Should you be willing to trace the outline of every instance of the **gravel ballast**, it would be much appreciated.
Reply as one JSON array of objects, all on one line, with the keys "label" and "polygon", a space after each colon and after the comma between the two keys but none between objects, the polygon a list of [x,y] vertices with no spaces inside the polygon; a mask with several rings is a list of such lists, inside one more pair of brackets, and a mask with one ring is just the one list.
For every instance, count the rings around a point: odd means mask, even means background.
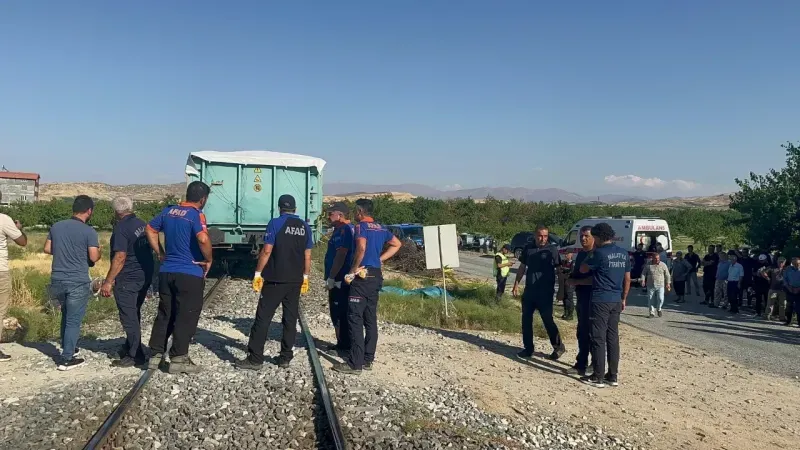
[{"label": "gravel ballast", "polygon": [[[274,448],[287,449],[332,448],[326,417],[319,399],[302,333],[298,333],[294,358],[289,368],[281,369],[267,361],[259,372],[234,369],[231,362],[243,357],[258,300],[246,280],[233,280],[219,290],[217,298],[204,309],[190,355],[204,369],[201,374],[173,375],[157,371],[111,437],[109,449],[247,449]],[[397,383],[380,383],[367,372],[360,376],[343,375],[329,369],[333,355],[327,355],[323,360],[328,385],[350,449],[506,449],[539,448],[562,449],[645,449],[621,436],[611,436],[582,420],[566,422],[541,412],[533,396],[525,396],[514,408],[518,416],[506,417],[485,413],[464,387],[454,384],[441,388],[417,388]],[[107,379],[59,386],[35,396],[0,400],[4,418],[0,420],[0,435],[10,448],[81,448],[136,380],[139,370],[121,371]],[[312,275],[312,291],[301,301],[312,328],[330,327],[326,292],[318,275]],[[279,308],[274,318],[265,350],[267,357],[277,355],[281,333]],[[437,333],[413,327],[380,323],[381,332],[431,337]],[[157,302],[147,302],[143,312],[143,333],[148,337]],[[114,334],[114,323],[109,325],[109,337]],[[382,354],[379,340],[378,359],[389,356]]]}]

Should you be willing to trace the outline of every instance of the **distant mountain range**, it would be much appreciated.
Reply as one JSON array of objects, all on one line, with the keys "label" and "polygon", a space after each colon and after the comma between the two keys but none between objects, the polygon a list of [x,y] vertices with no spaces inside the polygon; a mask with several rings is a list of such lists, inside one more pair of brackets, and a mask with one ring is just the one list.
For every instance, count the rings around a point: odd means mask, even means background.
[{"label": "distant mountain range", "polygon": [[469,198],[480,200],[490,197],[500,200],[509,200],[514,199],[532,202],[554,202],[583,203],[599,202],[607,203],[650,201],[648,197],[608,194],[590,197],[581,195],[561,189],[553,188],[534,189],[518,187],[483,187],[470,189],[448,190],[441,190],[430,186],[418,184],[381,185],[351,183],[329,182],[324,185],[324,192],[326,196],[344,196],[348,197],[362,193],[367,194],[387,192],[400,192],[423,197],[443,199],[462,198]]},{"label": "distant mountain range", "polygon": [[[361,197],[373,197],[377,195],[392,195],[396,200],[409,201],[416,197],[422,197],[443,199],[462,198],[471,198],[479,202],[490,196],[499,200],[515,199],[534,202],[600,203],[655,208],[668,208],[689,207],[715,209],[727,209],[730,203],[729,194],[701,197],[654,199],[641,197],[610,194],[590,197],[555,188],[536,189],[503,187],[489,187],[454,190],[442,190],[420,184],[378,185],[353,183],[328,182],[323,187],[326,202],[345,200],[355,200]],[[118,195],[127,195],[138,201],[161,200],[167,196],[182,197],[185,192],[185,183],[140,185],[114,185],[92,182],[54,183],[42,184],[40,188],[40,199],[47,200],[54,198],[71,198],[84,193],[96,199],[109,200]]]}]

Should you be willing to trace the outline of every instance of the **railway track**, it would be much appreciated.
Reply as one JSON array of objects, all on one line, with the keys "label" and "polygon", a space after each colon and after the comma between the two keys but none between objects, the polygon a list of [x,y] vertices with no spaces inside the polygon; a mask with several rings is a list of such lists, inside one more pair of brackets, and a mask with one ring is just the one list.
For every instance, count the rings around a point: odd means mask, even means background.
[{"label": "railway track", "polygon": [[[326,418],[326,426],[322,427],[327,436],[323,437],[316,437],[322,448],[333,448],[337,450],[343,450],[347,448],[337,414],[334,408],[321,363],[305,316],[301,308],[300,313],[300,322],[302,331],[306,344],[314,383],[317,391],[315,397],[322,405],[322,409]],[[153,370],[144,370],[140,376],[122,400],[109,415],[83,448],[87,450],[95,450],[116,448],[111,441],[124,417],[135,412],[142,393],[155,374]],[[223,289],[230,278],[226,277],[218,278],[204,296],[204,307],[213,301]]]}]

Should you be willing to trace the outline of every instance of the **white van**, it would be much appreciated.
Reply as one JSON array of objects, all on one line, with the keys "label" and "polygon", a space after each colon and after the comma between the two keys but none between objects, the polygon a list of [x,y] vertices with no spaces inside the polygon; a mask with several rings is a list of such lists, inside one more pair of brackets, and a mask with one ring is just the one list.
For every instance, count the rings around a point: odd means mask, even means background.
[{"label": "white van", "polygon": [[671,256],[672,250],[669,226],[665,220],[655,217],[616,216],[612,217],[590,217],[577,222],[570,230],[560,246],[560,253],[564,253],[571,248],[574,253],[582,249],[579,238],[579,230],[584,226],[593,226],[599,223],[607,223],[614,229],[616,244],[626,249],[631,253],[635,251],[638,244],[644,244],[644,251],[650,251],[651,245],[661,243],[665,251]]}]

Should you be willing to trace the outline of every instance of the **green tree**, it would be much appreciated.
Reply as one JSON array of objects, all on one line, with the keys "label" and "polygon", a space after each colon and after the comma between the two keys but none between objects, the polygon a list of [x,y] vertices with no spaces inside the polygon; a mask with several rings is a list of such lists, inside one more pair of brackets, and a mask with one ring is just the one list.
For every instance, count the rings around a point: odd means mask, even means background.
[{"label": "green tree", "polygon": [[751,172],[748,179],[742,180],[738,178],[735,181],[741,190],[732,196],[731,208],[741,213],[748,224],[746,235],[748,242],[763,248],[775,247],[796,253],[800,242],[800,218],[797,213],[800,205],[800,147],[789,142],[781,146],[786,152],[786,166],[780,170],[772,169],[764,176]]}]

